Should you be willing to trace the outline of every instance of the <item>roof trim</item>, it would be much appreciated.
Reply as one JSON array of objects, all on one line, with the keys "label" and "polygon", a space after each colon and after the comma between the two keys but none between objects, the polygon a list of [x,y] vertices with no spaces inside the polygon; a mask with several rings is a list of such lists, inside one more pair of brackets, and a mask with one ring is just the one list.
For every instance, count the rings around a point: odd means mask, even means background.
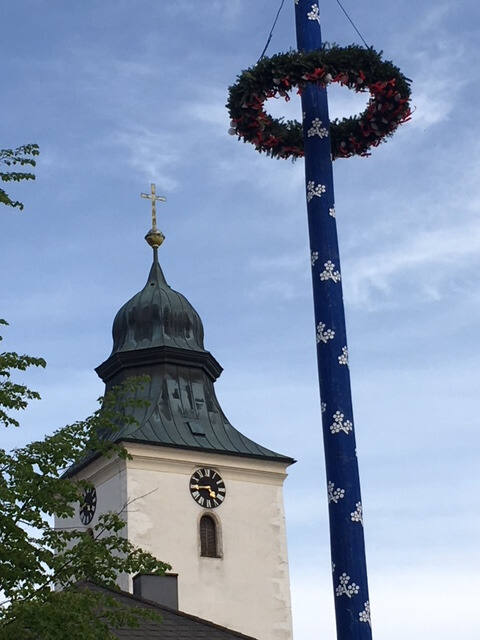
[{"label": "roof trim", "polygon": [[100,585],[95,584],[87,581],[80,581],[74,585],[77,586],[83,586],[92,590],[97,590],[106,591],[115,596],[119,596],[140,603],[142,603],[150,607],[168,612],[204,625],[229,633],[229,634],[245,640],[259,640],[251,636],[248,636],[239,632],[191,614],[163,605],[157,603],[121,590],[116,590]]},{"label": "roof trim", "polygon": [[214,382],[224,370],[211,353],[207,351],[198,351],[174,347],[163,346],[112,353],[108,359],[98,366],[95,370],[101,379],[106,383],[112,379],[120,370],[128,368],[148,365],[171,364],[202,369]]},{"label": "roof trim", "polygon": [[[159,447],[165,447],[171,449],[178,449],[190,451],[217,454],[226,456],[228,455],[236,457],[249,458],[264,460],[286,464],[289,466],[296,463],[296,459],[286,456],[281,455],[275,456],[258,455],[247,453],[230,451],[188,446],[188,445],[183,446],[174,444],[157,442],[133,438],[120,437],[111,442],[117,444],[120,442],[140,444]],[[79,472],[102,455],[100,452],[94,452],[92,455],[88,456],[83,460],[73,465],[65,471],[62,477],[67,478]]]}]

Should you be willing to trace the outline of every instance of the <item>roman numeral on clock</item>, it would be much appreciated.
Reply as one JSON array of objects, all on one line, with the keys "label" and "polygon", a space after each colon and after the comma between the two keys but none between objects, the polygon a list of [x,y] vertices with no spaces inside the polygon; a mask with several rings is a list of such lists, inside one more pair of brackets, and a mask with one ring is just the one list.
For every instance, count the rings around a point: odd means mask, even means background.
[{"label": "roman numeral on clock", "polygon": [[212,509],[221,506],[225,498],[226,491],[224,482],[218,472],[210,468],[201,468],[194,471],[190,479],[189,488],[191,496],[199,506],[208,509]]}]

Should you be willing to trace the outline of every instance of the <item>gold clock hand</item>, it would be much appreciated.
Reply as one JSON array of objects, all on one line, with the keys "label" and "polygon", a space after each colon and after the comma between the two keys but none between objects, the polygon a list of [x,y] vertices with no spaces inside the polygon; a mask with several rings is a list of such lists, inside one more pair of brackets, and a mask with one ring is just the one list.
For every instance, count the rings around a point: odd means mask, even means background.
[{"label": "gold clock hand", "polygon": [[194,484],[196,485],[191,485],[192,488],[199,490],[204,489],[208,490],[210,498],[216,498],[216,493],[212,490],[210,485],[202,485]]}]

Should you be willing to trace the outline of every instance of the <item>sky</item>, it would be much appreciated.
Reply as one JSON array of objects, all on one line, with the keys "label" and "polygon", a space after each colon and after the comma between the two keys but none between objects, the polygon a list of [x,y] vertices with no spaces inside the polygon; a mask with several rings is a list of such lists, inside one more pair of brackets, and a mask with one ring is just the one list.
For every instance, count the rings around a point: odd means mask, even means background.
[{"label": "sky", "polygon": [[[142,238],[150,225],[150,206],[139,196],[153,181],[167,202],[159,206],[158,223],[167,237],[159,255],[169,285],[185,294],[203,318],[207,347],[225,368],[216,391],[229,420],[248,437],[298,460],[290,470],[285,492],[295,640],[335,637],[326,500],[307,229],[303,162],[271,160],[228,134],[227,89],[238,73],[258,60],[279,4],[276,0],[161,0],[86,0],[77,3],[54,0],[20,0],[0,3],[2,82],[0,148],[35,142],[41,146],[35,181],[11,186],[9,193],[26,204],[23,213],[3,207],[0,217],[0,315],[9,321],[3,348],[45,357],[49,367],[22,377],[44,398],[25,412],[20,429],[2,433],[4,448],[20,445],[91,413],[104,388],[93,370],[111,351],[111,323],[118,308],[145,284],[152,253]],[[334,166],[336,204],[363,503],[374,637],[386,640],[478,639],[477,600],[480,589],[478,482],[480,341],[480,233],[479,40],[480,8],[476,1],[343,2],[368,43],[392,60],[412,81],[414,117],[368,158],[339,159]],[[320,2],[323,38],[344,46],[360,40],[334,0]],[[293,0],[286,0],[267,54],[295,48]],[[331,117],[361,112],[367,98],[336,87],[329,90]],[[288,103],[269,105],[271,114],[300,117],[300,103],[297,95]]]}]

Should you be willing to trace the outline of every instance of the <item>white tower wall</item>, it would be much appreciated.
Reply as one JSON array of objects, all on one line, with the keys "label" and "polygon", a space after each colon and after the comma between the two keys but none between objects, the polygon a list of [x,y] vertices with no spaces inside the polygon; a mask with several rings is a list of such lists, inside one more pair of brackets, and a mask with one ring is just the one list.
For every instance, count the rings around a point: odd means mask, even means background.
[{"label": "white tower wall", "polygon": [[[286,463],[148,445],[128,443],[128,448],[133,460],[96,460],[81,473],[95,484],[97,492],[97,511],[90,526],[94,525],[100,512],[124,510],[122,515],[127,523],[126,533],[131,542],[172,565],[172,571],[178,573],[179,609],[261,640],[292,640],[290,592],[283,496],[283,483],[286,477]],[[189,478],[198,467],[212,467],[222,476],[226,487],[226,500],[217,509],[203,509],[190,497]],[[202,557],[200,553],[199,520],[204,513],[213,516],[217,523],[220,558]],[[81,526],[77,510],[75,518],[57,522],[57,526]],[[121,588],[131,590],[131,581],[125,578],[118,580]]]}]

